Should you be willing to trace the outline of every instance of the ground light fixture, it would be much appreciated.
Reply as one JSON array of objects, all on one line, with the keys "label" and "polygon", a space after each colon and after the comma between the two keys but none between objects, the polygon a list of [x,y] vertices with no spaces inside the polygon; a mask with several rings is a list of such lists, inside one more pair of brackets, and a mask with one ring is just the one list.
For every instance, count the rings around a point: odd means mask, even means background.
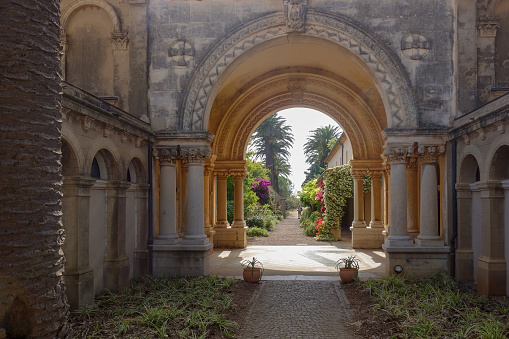
[{"label": "ground light fixture", "polygon": [[402,272],[403,271],[403,267],[400,265],[395,265],[394,267],[394,271],[398,274]]}]

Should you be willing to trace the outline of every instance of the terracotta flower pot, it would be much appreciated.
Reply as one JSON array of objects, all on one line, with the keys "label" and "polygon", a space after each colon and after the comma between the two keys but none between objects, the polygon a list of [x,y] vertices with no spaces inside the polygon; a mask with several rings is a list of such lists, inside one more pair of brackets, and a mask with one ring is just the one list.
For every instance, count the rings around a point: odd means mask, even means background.
[{"label": "terracotta flower pot", "polygon": [[348,283],[353,282],[354,278],[356,278],[358,275],[358,270],[355,268],[340,268],[339,273],[340,278],[343,283]]},{"label": "terracotta flower pot", "polygon": [[253,268],[245,268],[243,271],[243,277],[245,281],[249,282],[256,283],[260,280],[261,276],[261,268],[257,267]]}]

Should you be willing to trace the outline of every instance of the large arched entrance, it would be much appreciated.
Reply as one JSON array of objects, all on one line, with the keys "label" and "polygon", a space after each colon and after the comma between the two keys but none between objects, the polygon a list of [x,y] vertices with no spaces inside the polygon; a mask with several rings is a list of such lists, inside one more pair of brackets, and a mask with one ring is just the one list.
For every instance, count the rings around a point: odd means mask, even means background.
[{"label": "large arched entrance", "polygon": [[[218,42],[202,60],[191,78],[178,112],[178,131],[160,132],[155,152],[161,168],[160,177],[159,230],[168,245],[201,246],[203,252],[208,251],[209,242],[220,247],[242,248],[246,246],[246,227],[243,219],[242,182],[245,176],[245,155],[250,135],[265,118],[282,109],[299,106],[315,109],[330,116],[342,126],[352,143],[353,157],[351,163],[355,186],[352,244],[355,248],[380,248],[385,243],[386,249],[398,248],[389,255],[389,266],[402,263],[409,253],[414,253],[414,243],[431,249],[419,250],[438,263],[434,266],[445,269],[447,252],[440,234],[437,188],[440,181],[439,158],[443,156],[445,139],[428,134],[415,137],[419,119],[410,88],[410,82],[399,59],[383,44],[363,29],[341,17],[310,11],[304,20],[305,28],[295,29],[278,14],[269,14],[242,26]],[[368,169],[373,181],[372,220],[364,220],[362,181]],[[235,178],[235,217],[231,226],[226,219],[226,180],[229,175]],[[179,206],[166,211],[171,201],[180,201]],[[419,214],[419,210],[431,210],[428,218]],[[207,259],[197,253],[205,268]],[[425,192],[425,199],[419,199],[419,192]],[[426,227],[418,228],[422,218]],[[422,263],[414,261],[415,266],[418,270]],[[199,267],[195,273],[207,273]],[[159,249],[155,246],[156,264]],[[174,208],[177,217],[170,216]],[[178,233],[183,234],[180,244]],[[199,219],[203,213],[204,223]]]}]

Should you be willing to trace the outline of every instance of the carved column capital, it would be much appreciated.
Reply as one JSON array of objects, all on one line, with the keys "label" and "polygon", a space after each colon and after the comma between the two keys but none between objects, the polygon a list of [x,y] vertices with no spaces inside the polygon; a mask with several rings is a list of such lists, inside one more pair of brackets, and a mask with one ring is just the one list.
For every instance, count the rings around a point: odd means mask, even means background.
[{"label": "carved column capital", "polygon": [[445,150],[443,147],[439,146],[419,146],[417,151],[419,155],[421,163],[436,163],[438,162],[438,158]]},{"label": "carved column capital", "polygon": [[205,166],[204,169],[204,175],[206,176],[210,176],[213,172],[214,166]]},{"label": "carved column capital", "polygon": [[412,146],[408,147],[389,147],[384,150],[383,155],[384,156],[388,159],[391,164],[406,164],[408,160],[408,157],[412,155],[414,152],[414,150]]},{"label": "carved column capital", "polygon": [[126,50],[127,48],[128,42],[129,40],[127,36],[127,32],[112,32],[110,36],[110,41],[112,45],[113,50]]},{"label": "carved column capital", "polygon": [[482,38],[495,38],[496,36],[497,30],[500,25],[498,20],[495,18],[483,18],[479,20],[478,27],[479,37]]},{"label": "carved column capital", "polygon": [[161,166],[166,165],[175,165],[177,160],[178,160],[178,150],[175,148],[162,148],[164,149],[160,149],[154,150],[153,154],[155,158],[159,160]]},{"label": "carved column capital", "polygon": [[418,167],[418,156],[414,154],[415,155],[410,156],[408,160],[407,167],[407,169],[417,171]]},{"label": "carved column capital", "polygon": [[246,177],[247,173],[245,170],[233,170],[235,171],[231,171],[230,176],[231,174],[234,178],[235,179],[244,179]]},{"label": "carved column capital", "polygon": [[180,152],[182,156],[186,158],[189,165],[197,164],[201,164],[201,165],[205,164],[205,159],[210,157],[211,156],[211,152],[210,148],[206,147],[208,148],[182,148]]},{"label": "carved column capital", "polygon": [[351,173],[354,179],[363,179],[367,172],[365,169],[351,169]]},{"label": "carved column capital", "polygon": [[372,179],[381,179],[383,175],[384,171],[382,170],[371,170],[370,169],[369,174]]},{"label": "carved column capital", "polygon": [[229,171],[225,170],[218,170],[213,172],[216,177],[221,180],[226,180],[230,174]]}]

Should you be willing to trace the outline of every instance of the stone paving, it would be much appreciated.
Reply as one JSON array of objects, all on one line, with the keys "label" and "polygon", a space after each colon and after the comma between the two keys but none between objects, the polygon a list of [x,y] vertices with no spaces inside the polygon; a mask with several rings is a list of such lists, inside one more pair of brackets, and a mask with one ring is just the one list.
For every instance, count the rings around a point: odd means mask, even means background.
[{"label": "stone paving", "polygon": [[275,281],[263,281],[258,293],[254,295],[252,305],[248,313],[239,337],[243,339],[260,338],[301,338],[306,339],[317,338],[337,338],[352,339],[360,337],[354,335],[346,326],[350,317],[348,302],[338,282],[326,281],[288,281],[279,280]]},{"label": "stone paving", "polygon": [[265,271],[258,291],[254,294],[239,337],[245,339],[255,338],[262,339],[296,338],[315,339],[329,338],[360,339],[345,326],[350,315],[348,301],[341,287],[338,274],[334,266],[336,260],[347,255],[356,255],[361,261],[360,279],[383,276],[385,253],[381,250],[352,250],[349,231],[342,232],[342,242],[317,242],[313,238],[302,235],[296,212],[292,212],[289,217],[278,224],[268,238],[249,239],[247,249],[215,249],[210,259],[210,274],[233,276],[241,280],[241,270],[240,261],[254,256],[264,264]]}]

